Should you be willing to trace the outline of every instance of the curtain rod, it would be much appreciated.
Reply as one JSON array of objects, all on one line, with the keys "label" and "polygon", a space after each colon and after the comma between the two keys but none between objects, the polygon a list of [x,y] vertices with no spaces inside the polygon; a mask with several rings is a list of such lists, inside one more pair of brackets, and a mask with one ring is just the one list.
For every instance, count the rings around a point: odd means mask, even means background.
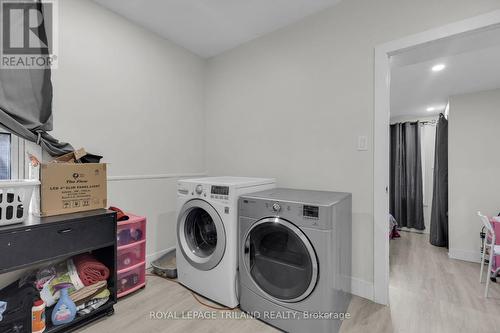
[{"label": "curtain rod", "polygon": [[418,122],[419,124],[424,125],[433,125],[437,124],[437,120],[429,120],[427,121],[408,121],[398,122],[390,123],[390,125],[401,124],[407,123],[411,123],[414,124]]}]

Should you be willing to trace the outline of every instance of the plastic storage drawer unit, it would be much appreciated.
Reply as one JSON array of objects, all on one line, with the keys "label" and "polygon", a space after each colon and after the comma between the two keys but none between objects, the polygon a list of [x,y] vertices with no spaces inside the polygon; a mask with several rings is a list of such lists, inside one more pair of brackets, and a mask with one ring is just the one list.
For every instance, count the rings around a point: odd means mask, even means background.
[{"label": "plastic storage drawer unit", "polygon": [[117,243],[119,248],[124,246],[142,241],[146,239],[146,218],[144,217],[136,216],[132,214],[128,214],[129,218],[128,220],[118,222],[117,233]]},{"label": "plastic storage drawer unit", "polygon": [[125,296],[145,286],[146,252],[146,218],[127,213],[128,220],[118,222],[117,231],[117,252],[118,298]]},{"label": "plastic storage drawer unit", "polygon": [[118,296],[119,298],[129,294],[145,286],[145,262],[121,271],[118,274],[117,282]]}]

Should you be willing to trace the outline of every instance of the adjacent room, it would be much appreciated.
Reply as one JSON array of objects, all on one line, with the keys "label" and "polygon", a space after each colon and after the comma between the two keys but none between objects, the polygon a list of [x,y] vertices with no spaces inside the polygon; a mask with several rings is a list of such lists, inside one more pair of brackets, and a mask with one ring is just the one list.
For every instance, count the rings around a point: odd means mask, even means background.
[{"label": "adjacent room", "polygon": [[[478,267],[475,263],[480,262],[489,225],[496,226],[495,216],[500,213],[495,194],[488,193],[499,185],[491,171],[491,163],[497,164],[494,153],[498,144],[494,134],[499,120],[498,109],[500,81],[500,29],[492,28],[443,39],[394,55],[391,59],[390,177],[390,298],[392,307],[411,306],[409,300],[413,294],[416,303],[424,304],[425,299],[432,299],[464,313],[476,310],[478,317],[485,321],[494,321],[494,317],[489,317],[485,307],[497,308],[499,304],[495,299],[498,288],[489,286],[489,282],[496,282],[497,269],[496,258],[492,260],[492,266],[480,273],[482,283],[477,283]],[[437,312],[445,319],[451,314],[442,308],[428,304],[428,313]],[[420,331],[433,330],[430,322],[415,322]],[[478,212],[487,213],[492,221],[484,225]],[[464,324],[459,322],[449,326],[459,330]],[[481,291],[485,294],[483,301],[475,298]],[[485,262],[489,261],[488,254],[495,254],[488,247]]]},{"label": "adjacent room", "polygon": [[497,316],[500,310],[500,164],[498,132],[500,111],[500,0],[380,1],[350,0],[0,0],[0,333],[215,332],[383,332],[500,332]]}]

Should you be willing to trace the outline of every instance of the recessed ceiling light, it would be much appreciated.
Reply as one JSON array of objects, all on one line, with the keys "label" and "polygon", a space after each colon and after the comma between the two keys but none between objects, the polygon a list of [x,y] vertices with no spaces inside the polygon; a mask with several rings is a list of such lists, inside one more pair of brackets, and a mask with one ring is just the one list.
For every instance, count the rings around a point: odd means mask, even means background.
[{"label": "recessed ceiling light", "polygon": [[434,106],[430,106],[426,108],[426,111],[429,112],[439,112],[443,111],[446,107],[445,105],[436,105]]},{"label": "recessed ceiling light", "polygon": [[433,66],[432,69],[433,72],[437,72],[441,71],[446,68],[446,65],[444,64],[437,64]]}]

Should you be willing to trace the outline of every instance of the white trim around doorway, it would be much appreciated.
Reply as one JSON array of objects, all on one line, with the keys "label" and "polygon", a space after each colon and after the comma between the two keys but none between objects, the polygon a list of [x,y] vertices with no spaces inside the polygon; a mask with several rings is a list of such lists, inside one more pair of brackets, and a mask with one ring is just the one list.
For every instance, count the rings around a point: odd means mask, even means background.
[{"label": "white trim around doorway", "polygon": [[380,45],[375,48],[374,89],[374,223],[374,275],[373,300],[379,304],[389,305],[389,232],[388,223],[389,201],[388,197],[389,175],[389,130],[390,108],[390,57],[412,48],[421,46],[441,39],[458,36],[465,33],[500,26],[500,9],[492,12],[440,27]]}]

